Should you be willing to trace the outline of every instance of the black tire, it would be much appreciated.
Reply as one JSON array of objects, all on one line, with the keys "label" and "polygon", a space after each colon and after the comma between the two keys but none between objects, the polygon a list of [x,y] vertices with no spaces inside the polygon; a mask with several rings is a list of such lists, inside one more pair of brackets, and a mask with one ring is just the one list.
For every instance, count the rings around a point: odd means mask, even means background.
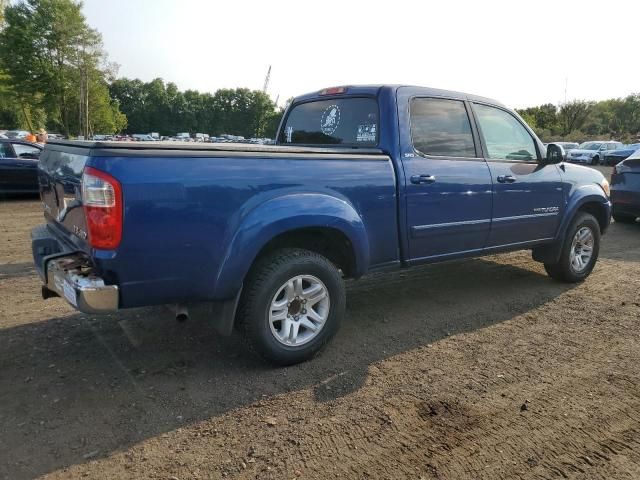
[{"label": "black tire", "polygon": [[595,165],[594,166],[599,164],[600,163],[599,158],[598,156],[594,156],[591,162],[591,165]]},{"label": "black tire", "polygon": [[612,216],[616,223],[634,223],[636,218],[636,217],[632,216],[615,213],[614,212]]},{"label": "black tire", "polygon": [[[549,276],[557,280],[568,283],[576,283],[585,280],[589,275],[595,266],[599,252],[601,234],[599,225],[595,217],[589,213],[579,212],[572,221],[567,230],[562,249],[561,255],[559,261],[553,264],[545,263],[544,267]],[[592,255],[583,270],[578,271],[572,266],[571,261],[572,244],[575,234],[584,227],[590,228],[593,238],[593,248]]]},{"label": "black tire", "polygon": [[[250,350],[272,363],[285,366],[303,362],[315,356],[337,332],[343,319],[346,302],[346,294],[344,282],[340,272],[334,264],[322,255],[306,250],[289,248],[277,251],[259,260],[252,269],[244,286],[237,317],[238,325]],[[312,339],[300,346],[292,346],[281,343],[271,329],[269,317],[272,300],[285,283],[299,275],[310,275],[320,280],[327,289],[329,300],[329,305],[327,317],[321,329]]]}]

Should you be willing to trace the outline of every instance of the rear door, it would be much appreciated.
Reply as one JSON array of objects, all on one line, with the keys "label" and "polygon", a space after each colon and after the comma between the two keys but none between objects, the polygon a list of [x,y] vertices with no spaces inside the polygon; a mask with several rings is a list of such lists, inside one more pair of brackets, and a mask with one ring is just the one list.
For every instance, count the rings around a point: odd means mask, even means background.
[{"label": "rear door", "polygon": [[550,239],[555,236],[563,209],[561,177],[556,164],[546,165],[540,162],[541,154],[533,137],[517,117],[507,110],[491,105],[473,103],[473,109],[481,138],[485,157],[490,170],[493,182],[493,207],[491,228],[487,247],[494,247],[524,243],[535,240]]},{"label": "rear door", "polygon": [[408,257],[411,262],[420,262],[428,259],[481,251],[486,243],[490,227],[492,194],[490,172],[477,147],[477,137],[471,123],[467,104],[463,99],[422,96],[411,96],[411,89],[401,88],[398,93],[398,104],[402,144],[401,153],[405,179],[405,207],[407,219]]}]

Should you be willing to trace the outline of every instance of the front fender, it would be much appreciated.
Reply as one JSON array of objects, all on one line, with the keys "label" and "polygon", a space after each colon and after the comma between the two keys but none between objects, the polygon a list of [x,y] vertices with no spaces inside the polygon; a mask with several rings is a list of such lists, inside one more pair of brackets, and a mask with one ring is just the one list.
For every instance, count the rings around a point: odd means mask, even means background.
[{"label": "front fender", "polygon": [[569,196],[562,221],[556,239],[560,240],[564,239],[568,227],[571,221],[582,206],[588,203],[596,203],[602,206],[607,226],[611,215],[611,203],[600,186],[595,184],[586,184],[578,187],[573,190]]},{"label": "front fender", "polygon": [[296,193],[273,198],[252,209],[240,223],[232,238],[218,273],[215,286],[215,298],[230,298],[240,289],[245,276],[261,249],[271,240],[277,236],[286,232],[304,228],[321,227],[337,229],[350,240],[354,250],[356,275],[360,276],[367,271],[369,264],[369,243],[367,233],[362,219],[352,205],[343,199],[326,194],[312,193]]}]

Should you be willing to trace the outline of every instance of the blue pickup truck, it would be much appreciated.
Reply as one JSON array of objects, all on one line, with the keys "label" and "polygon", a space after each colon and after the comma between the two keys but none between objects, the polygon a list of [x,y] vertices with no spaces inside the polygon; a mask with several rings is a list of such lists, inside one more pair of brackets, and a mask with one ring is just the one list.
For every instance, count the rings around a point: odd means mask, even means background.
[{"label": "blue pickup truck", "polygon": [[562,150],[553,144],[546,148],[517,114],[495,101],[472,95],[420,87],[383,85],[332,88],[295,98],[285,113],[274,146],[51,141],[44,150],[39,166],[41,196],[46,223],[32,230],[33,259],[43,281],[43,297],[62,296],[78,310],[92,314],[151,305],[172,305],[180,319],[191,315],[208,316],[222,335],[240,329],[253,349],[271,362],[287,365],[303,361],[317,353],[337,331],[345,312],[345,278],[358,278],[370,272],[528,248],[553,279],[575,283],[588,277],[597,260],[601,236],[610,224],[609,182],[595,169],[563,163]]}]

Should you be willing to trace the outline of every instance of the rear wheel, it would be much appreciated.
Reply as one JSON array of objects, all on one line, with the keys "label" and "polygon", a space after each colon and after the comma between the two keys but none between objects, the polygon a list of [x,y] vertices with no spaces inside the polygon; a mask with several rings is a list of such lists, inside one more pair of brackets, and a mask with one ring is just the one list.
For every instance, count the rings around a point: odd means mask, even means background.
[{"label": "rear wheel", "polygon": [[581,212],[574,219],[569,227],[564,241],[560,258],[558,262],[553,264],[544,263],[545,271],[554,279],[570,283],[580,282],[587,278],[593,269],[598,258],[600,242],[600,230],[598,222],[592,214]]},{"label": "rear wheel", "polygon": [[283,249],[264,258],[253,268],[242,295],[238,319],[240,327],[250,348],[269,361],[281,365],[289,365],[305,361],[319,352],[336,333],[343,318],[346,303],[344,282],[338,268],[326,258],[314,252],[300,249]]}]

